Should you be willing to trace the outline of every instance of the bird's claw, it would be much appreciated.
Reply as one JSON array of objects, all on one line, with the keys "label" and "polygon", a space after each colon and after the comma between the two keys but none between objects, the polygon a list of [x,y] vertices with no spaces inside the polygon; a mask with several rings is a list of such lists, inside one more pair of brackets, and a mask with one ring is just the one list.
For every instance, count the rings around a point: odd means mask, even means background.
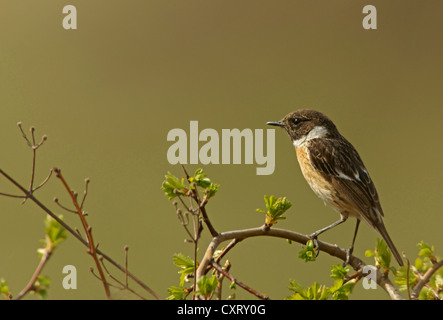
[{"label": "bird's claw", "polygon": [[309,236],[310,239],[313,243],[314,247],[314,251],[316,252],[315,256],[318,257],[320,251],[319,250],[319,246],[317,237],[319,236],[315,233],[315,232],[310,235]]},{"label": "bird's claw", "polygon": [[352,247],[347,249],[346,250],[346,259],[343,263],[342,266],[345,267],[349,264],[350,260],[351,257],[353,252],[353,248]]}]

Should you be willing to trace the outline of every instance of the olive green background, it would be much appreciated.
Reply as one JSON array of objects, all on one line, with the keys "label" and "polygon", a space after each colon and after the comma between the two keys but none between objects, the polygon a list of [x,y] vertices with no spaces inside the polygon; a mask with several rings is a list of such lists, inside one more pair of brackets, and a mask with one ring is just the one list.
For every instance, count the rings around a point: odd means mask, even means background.
[{"label": "olive green background", "polygon": [[[38,138],[47,133],[48,140],[38,153],[36,182],[42,181],[52,167],[60,167],[72,188],[82,193],[85,177],[92,179],[86,207],[95,238],[104,252],[123,264],[125,244],[129,246],[129,269],[165,298],[169,286],[178,284],[177,268],[172,265],[172,254],[179,252],[192,256],[192,245],[182,242],[186,235],[178,222],[173,206],[162,193],[160,187],[167,170],[181,176],[181,167],[168,164],[165,154],[171,143],[166,141],[167,132],[175,127],[189,130],[189,120],[198,120],[200,129],[247,128],[266,128],[265,122],[279,119],[297,108],[311,108],[326,113],[359,151],[377,187],[385,213],[386,225],[397,247],[413,261],[417,255],[416,243],[423,239],[443,252],[441,236],[443,197],[442,100],[443,53],[441,1],[370,1],[378,10],[378,30],[362,29],[363,8],[367,1],[117,1],[8,1],[0,0],[0,167],[26,186],[29,182],[31,155],[15,124],[21,120],[25,128],[35,125]],[[255,175],[256,165],[208,165],[203,168],[221,188],[207,208],[212,221],[218,231],[261,226],[264,218],[254,210],[264,207],[263,195],[287,196],[294,205],[277,227],[310,233],[338,219],[338,215],[316,198],[301,175],[294,151],[286,134],[279,129],[276,133],[276,169],[272,176]],[[321,253],[316,263],[306,263],[297,258],[301,246],[280,239],[256,238],[243,241],[229,255],[233,276],[275,300],[289,296],[289,278],[307,286],[316,281],[330,285],[329,268],[340,261]],[[0,202],[0,277],[4,277],[15,295],[26,285],[38,263],[36,250],[43,235],[44,213],[32,203],[1,197]],[[70,237],[56,251],[42,273],[53,279],[48,299],[105,299],[102,284],[88,272],[93,262],[78,241]],[[51,200],[56,196],[67,206],[70,202],[59,181],[54,178],[35,195],[72,225],[80,227],[78,218],[59,209]],[[354,224],[352,220],[319,238],[347,248],[351,241]],[[364,223],[357,239],[355,254],[372,264],[372,258],[364,258],[364,250],[374,248],[377,235]],[[64,30],[62,8],[70,3],[77,7],[79,30]],[[78,290],[64,290],[62,268],[68,264],[76,265],[78,272]],[[364,290],[359,282],[352,299],[384,299],[388,296],[381,290]],[[17,192],[4,179],[0,179],[0,192]],[[200,256],[210,241],[206,234],[200,241]],[[252,298],[249,294],[237,288],[237,298]],[[115,298],[132,298],[126,294],[115,291]],[[188,164],[187,169],[192,172],[200,166]]]}]

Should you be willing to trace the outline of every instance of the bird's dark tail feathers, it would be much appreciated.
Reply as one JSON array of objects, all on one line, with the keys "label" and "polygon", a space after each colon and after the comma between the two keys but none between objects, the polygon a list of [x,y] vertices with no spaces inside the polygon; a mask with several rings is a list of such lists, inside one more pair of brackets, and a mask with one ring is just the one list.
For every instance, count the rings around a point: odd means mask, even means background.
[{"label": "bird's dark tail feathers", "polygon": [[376,228],[377,230],[381,235],[387,244],[395,258],[400,266],[403,266],[404,264],[402,258],[400,254],[396,248],[385,227],[383,223],[379,224],[377,224]]}]

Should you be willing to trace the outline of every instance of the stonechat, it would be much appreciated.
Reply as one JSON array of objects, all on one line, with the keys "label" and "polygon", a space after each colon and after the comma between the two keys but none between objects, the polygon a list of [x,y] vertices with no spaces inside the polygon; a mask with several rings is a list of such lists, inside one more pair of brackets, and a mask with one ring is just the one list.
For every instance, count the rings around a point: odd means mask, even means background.
[{"label": "stonechat", "polygon": [[355,217],[357,222],[351,246],[348,251],[348,260],[352,253],[360,221],[364,220],[374,229],[379,232],[389,247],[399,265],[403,266],[402,258],[390,237],[383,222],[383,212],[376,189],[363,162],[355,148],[341,135],[333,122],[326,116],[318,111],[310,110],[297,110],[287,115],[280,121],[267,122],[267,124],[284,128],[288,134],[295,148],[299,164],[304,177],[315,194],[328,205],[340,213],[340,220],[311,234],[311,238],[316,239],[318,235],[346,221],[348,217]]}]

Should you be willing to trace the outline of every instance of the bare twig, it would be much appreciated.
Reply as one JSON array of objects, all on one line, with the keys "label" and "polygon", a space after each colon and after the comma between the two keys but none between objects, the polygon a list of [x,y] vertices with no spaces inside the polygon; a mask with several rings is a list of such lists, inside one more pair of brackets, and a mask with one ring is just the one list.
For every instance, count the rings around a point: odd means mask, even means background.
[{"label": "bare twig", "polygon": [[23,298],[26,294],[32,290],[33,290],[34,286],[35,283],[42,270],[46,263],[49,259],[51,255],[52,251],[48,249],[45,249],[43,253],[42,257],[33,275],[30,280],[26,286],[13,300],[19,300]]},{"label": "bare twig", "polygon": [[223,250],[220,254],[215,260],[215,262],[219,263],[219,262],[233,247],[241,241],[242,240],[239,240],[234,238]]},{"label": "bare twig", "polygon": [[106,280],[98,258],[94,244],[93,238],[91,230],[93,229],[89,226],[83,214],[80,206],[77,201],[77,197],[75,197],[74,193],[69,190],[71,190],[68,185],[61,173],[61,170],[57,168],[53,168],[56,175],[60,180],[70,195],[74,206],[76,209],[79,217],[85,230],[89,245],[89,249],[88,252],[92,257],[95,263],[101,279],[104,287],[107,298],[111,300],[111,296],[109,286]]},{"label": "bare twig", "polygon": [[60,208],[66,211],[71,213],[78,214],[77,211],[70,209],[60,203],[58,198],[55,197],[53,200]]},{"label": "bare twig", "polygon": [[269,297],[260,293],[233,277],[230,273],[225,270],[217,263],[213,260],[211,261],[212,265],[215,269],[233,282],[234,282],[239,286],[250,293],[259,298],[265,300],[269,300]]},{"label": "bare twig", "polygon": [[[108,277],[115,281],[119,286],[112,285],[115,287],[121,290],[127,290],[138,297],[143,300],[146,300],[146,298],[145,298],[128,286],[126,282],[126,284],[124,284],[110,273],[105,264],[102,256],[99,256],[99,259]],[[101,280],[100,277],[96,276],[97,277]],[[93,270],[90,271],[93,272]]]},{"label": "bare twig", "polygon": [[[81,236],[79,232],[72,228],[55,214],[31,193],[14,179],[1,169],[0,170],[0,174],[3,176],[23,193],[28,198],[32,201],[47,214],[55,220],[86,247],[89,247],[89,243]],[[122,272],[127,272],[129,278],[130,278],[134,281],[156,299],[159,300],[162,298],[156,293],[148,286],[134,275],[119,264],[110,257],[100,250],[97,249],[96,252],[104,257],[103,258],[109,262]]]},{"label": "bare twig", "polygon": [[49,174],[48,175],[41,184],[33,189],[32,192],[35,192],[36,191],[45,185],[49,180],[52,175],[53,171],[53,169],[51,169]]},{"label": "bare twig", "polygon": [[90,182],[90,180],[91,179],[87,178],[85,180],[85,188],[84,195],[81,202],[80,207],[80,209],[83,209],[84,203],[86,199],[88,192],[88,186]]},{"label": "bare twig", "polygon": [[[34,189],[34,184],[36,168],[36,159],[37,151],[43,144],[47,140],[47,136],[45,135],[42,136],[40,143],[36,144],[35,135],[35,128],[33,127],[30,128],[31,136],[31,140],[29,139],[23,130],[21,121],[16,124],[21,132],[21,133],[27,144],[31,149],[33,154],[32,159],[32,163],[31,176],[28,190],[31,194],[45,185],[50,178],[52,174],[52,169],[46,179],[38,186]],[[22,203],[23,204],[25,203],[28,197],[23,197],[24,199]]]},{"label": "bare twig", "polygon": [[403,251],[402,254],[404,258],[405,258],[407,263],[406,276],[406,283],[408,298],[410,301],[411,297],[410,286],[409,282],[410,272],[410,262],[405,253]]},{"label": "bare twig", "polygon": [[2,196],[14,198],[18,198],[22,199],[26,198],[26,196],[16,195],[4,193],[0,193],[0,196]]}]

